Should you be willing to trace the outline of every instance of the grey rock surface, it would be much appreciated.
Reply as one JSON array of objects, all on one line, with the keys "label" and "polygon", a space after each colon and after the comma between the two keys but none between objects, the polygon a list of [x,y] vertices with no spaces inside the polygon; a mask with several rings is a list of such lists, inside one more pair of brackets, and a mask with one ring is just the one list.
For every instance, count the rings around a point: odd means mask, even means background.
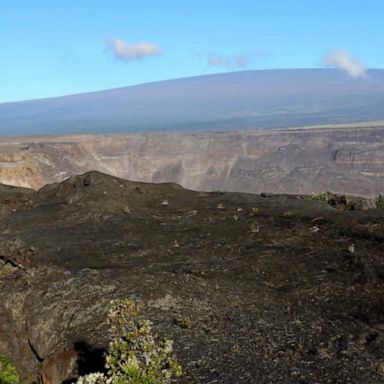
[{"label": "grey rock surface", "polygon": [[153,321],[156,333],[174,339],[176,353],[184,367],[183,383],[291,383],[305,382],[328,383],[382,383],[380,368],[384,357],[383,268],[383,209],[339,211],[328,204],[297,195],[285,195],[193,192],[174,184],[148,184],[123,180],[92,171],[46,187],[36,192],[25,189],[1,188],[2,215],[0,220],[0,354],[7,354],[21,371],[24,382],[31,383],[39,374],[46,382],[59,383],[82,369],[78,346],[88,344],[87,357],[95,362],[100,356],[95,353],[108,346],[106,316],[109,300],[119,297],[130,297],[140,302],[143,316]]}]

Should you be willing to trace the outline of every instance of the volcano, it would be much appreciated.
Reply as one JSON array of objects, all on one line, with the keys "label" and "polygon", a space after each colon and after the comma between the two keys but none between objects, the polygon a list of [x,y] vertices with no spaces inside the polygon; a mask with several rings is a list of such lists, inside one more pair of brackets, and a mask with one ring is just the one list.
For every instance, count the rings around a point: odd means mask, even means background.
[{"label": "volcano", "polygon": [[247,130],[306,126],[311,125],[364,122],[384,119],[384,70],[376,69],[368,70],[365,76],[354,80],[338,69],[287,69],[285,70],[254,70],[202,76],[170,80],[103,91],[51,98],[0,104],[0,135],[25,135],[91,133],[106,133],[172,131],[214,131]]}]

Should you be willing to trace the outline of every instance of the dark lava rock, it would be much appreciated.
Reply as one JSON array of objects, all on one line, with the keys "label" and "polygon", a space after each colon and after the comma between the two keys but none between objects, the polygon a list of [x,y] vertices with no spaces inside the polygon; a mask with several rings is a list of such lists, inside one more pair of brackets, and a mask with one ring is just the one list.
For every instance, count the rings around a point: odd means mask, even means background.
[{"label": "dark lava rock", "polygon": [[0,188],[0,196],[12,209],[3,209],[0,221],[0,353],[9,356],[21,372],[24,382],[33,382],[40,375],[44,382],[57,383],[74,378],[77,374],[101,368],[103,352],[108,344],[106,316],[110,299],[128,296],[139,301],[143,307],[142,316],[153,321],[156,333],[174,339],[176,352],[183,365],[185,374],[181,381],[187,383],[382,383],[381,369],[384,357],[384,296],[382,267],[384,263],[384,210],[375,210],[338,212],[327,204],[286,195],[264,198],[257,195],[226,193],[200,193],[186,190],[175,184],[148,184],[125,181],[94,172],[42,188],[39,192],[21,189]]},{"label": "dark lava rock", "polygon": [[372,198],[366,198],[354,196],[336,194],[328,193],[328,204],[340,211],[366,210],[376,208],[376,199]]}]

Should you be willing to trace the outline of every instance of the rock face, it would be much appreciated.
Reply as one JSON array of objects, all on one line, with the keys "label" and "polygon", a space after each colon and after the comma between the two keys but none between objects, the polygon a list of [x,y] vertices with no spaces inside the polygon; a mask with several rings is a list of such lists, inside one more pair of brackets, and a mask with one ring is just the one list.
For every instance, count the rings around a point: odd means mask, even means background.
[{"label": "rock face", "polygon": [[1,139],[0,144],[0,183],[38,188],[48,183],[61,181],[68,177],[88,171],[96,170],[130,180],[150,182],[174,182],[192,190],[209,191],[217,190],[256,193],[266,192],[307,194],[328,191],[372,197],[384,191],[383,167],[384,163],[384,126],[379,124],[372,126],[358,126],[236,133],[166,133],[107,135],[90,135],[59,137],[46,137]]},{"label": "rock face", "polygon": [[0,180],[4,181],[5,184],[27,187],[37,188],[46,182],[41,172],[39,165],[36,161],[27,154],[20,152],[18,148],[14,148],[12,153],[8,150],[0,154]]},{"label": "rock face", "polygon": [[299,196],[287,195],[194,192],[173,184],[149,184],[121,180],[94,171],[59,183],[48,185],[38,191],[2,186],[0,192],[2,206],[0,225],[0,354],[7,354],[21,371],[24,383],[32,383],[39,374],[45,383],[58,383],[102,366],[102,352],[108,342],[106,315],[111,298],[130,297],[141,303],[143,317],[153,320],[156,333],[174,339],[176,352],[184,367],[183,382],[190,383],[380,383],[384,355],[383,308],[384,255],[382,246],[384,239],[383,209],[339,212],[327,204]]}]

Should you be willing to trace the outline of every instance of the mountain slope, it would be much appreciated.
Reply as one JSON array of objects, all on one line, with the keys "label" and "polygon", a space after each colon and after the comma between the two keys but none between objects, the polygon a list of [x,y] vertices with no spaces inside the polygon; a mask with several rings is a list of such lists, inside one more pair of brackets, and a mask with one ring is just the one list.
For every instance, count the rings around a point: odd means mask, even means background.
[{"label": "mountain slope", "polygon": [[172,80],[98,92],[46,99],[0,104],[0,135],[58,134],[84,132],[160,131],[252,129],[363,121],[384,120],[384,70],[370,70],[365,78],[353,80],[339,70],[329,69],[293,69],[289,70],[275,70],[247,71]]}]

